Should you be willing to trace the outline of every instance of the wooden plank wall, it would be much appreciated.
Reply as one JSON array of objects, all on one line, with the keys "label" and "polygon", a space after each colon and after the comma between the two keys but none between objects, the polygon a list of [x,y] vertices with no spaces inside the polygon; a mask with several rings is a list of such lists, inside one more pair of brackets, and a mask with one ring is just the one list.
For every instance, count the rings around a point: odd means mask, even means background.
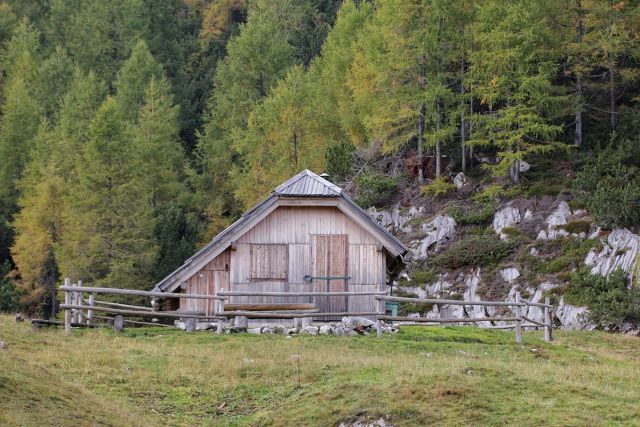
[{"label": "wooden plank wall", "polygon": [[[386,263],[385,252],[378,250],[380,243],[372,235],[349,218],[335,207],[297,207],[280,207],[235,242],[233,252],[229,249],[217,257],[188,280],[186,292],[197,293],[212,293],[221,288],[237,291],[274,291],[285,292],[314,291],[313,284],[304,282],[303,277],[308,274],[314,275],[313,261],[314,242],[313,235],[348,235],[347,275],[351,276],[348,287],[348,291],[367,291],[378,290],[377,285],[386,283]],[[251,280],[251,244],[287,244],[288,250],[287,281],[271,280]],[[229,302],[238,303],[312,303],[312,297],[232,297]],[[376,302],[372,295],[360,297],[349,297],[347,303],[349,311],[376,311]],[[212,312],[213,305],[204,301],[185,301],[183,307],[189,310]]]}]

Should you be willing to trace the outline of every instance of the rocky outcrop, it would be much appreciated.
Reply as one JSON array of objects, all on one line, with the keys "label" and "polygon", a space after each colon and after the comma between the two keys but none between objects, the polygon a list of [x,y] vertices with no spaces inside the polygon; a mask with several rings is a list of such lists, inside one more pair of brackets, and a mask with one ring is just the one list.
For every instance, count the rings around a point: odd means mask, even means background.
[{"label": "rocky outcrop", "polygon": [[453,179],[453,182],[457,189],[461,189],[469,184],[469,181],[466,176],[463,172],[459,172]]},{"label": "rocky outcrop", "polygon": [[521,275],[519,270],[517,268],[509,267],[511,268],[507,268],[500,271],[500,274],[504,281],[511,283],[512,282],[517,279]]},{"label": "rocky outcrop", "polygon": [[570,234],[559,226],[567,224],[571,215],[570,207],[566,201],[562,201],[549,217],[545,220],[546,229],[540,231],[537,237],[539,239],[554,239],[560,237],[564,237]]},{"label": "rocky outcrop", "polygon": [[436,244],[442,244],[454,238],[456,231],[456,222],[452,217],[440,215],[435,218],[430,222],[422,225],[422,230],[425,234],[424,238],[412,242],[411,247],[414,258],[418,260],[425,259],[428,257],[428,250]]},{"label": "rocky outcrop", "polygon": [[637,235],[626,229],[615,229],[602,241],[603,247],[601,251],[597,252],[593,250],[588,254],[585,260],[585,264],[590,267],[592,274],[608,275],[616,269],[620,267],[627,273],[632,273],[637,261],[640,250],[640,236]]},{"label": "rocky outcrop", "polygon": [[411,232],[413,228],[410,224],[410,221],[415,218],[422,216],[423,208],[412,207],[407,210],[401,210],[399,205],[395,205],[391,210],[382,210],[378,211],[375,207],[371,207],[366,211],[371,217],[373,219],[388,230],[399,234]]},{"label": "rocky outcrop", "polygon": [[556,317],[560,323],[562,329],[571,330],[583,329],[588,330],[592,330],[597,326],[587,319],[587,307],[579,307],[564,303],[564,297],[561,297],[558,307],[555,313]]},{"label": "rocky outcrop", "polygon": [[519,211],[516,207],[510,206],[506,206],[496,212],[493,221],[493,227],[495,232],[499,234],[501,239],[505,240],[508,236],[502,232],[503,228],[512,227],[521,222],[521,216]]}]

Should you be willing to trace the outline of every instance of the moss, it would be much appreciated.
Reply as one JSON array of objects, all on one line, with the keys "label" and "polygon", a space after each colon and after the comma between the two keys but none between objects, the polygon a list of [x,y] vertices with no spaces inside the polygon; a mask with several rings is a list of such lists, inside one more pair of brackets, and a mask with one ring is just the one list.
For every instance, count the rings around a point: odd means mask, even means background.
[{"label": "moss", "polygon": [[573,212],[574,211],[580,209],[584,209],[586,208],[586,204],[582,200],[575,198],[568,202],[569,206]]}]

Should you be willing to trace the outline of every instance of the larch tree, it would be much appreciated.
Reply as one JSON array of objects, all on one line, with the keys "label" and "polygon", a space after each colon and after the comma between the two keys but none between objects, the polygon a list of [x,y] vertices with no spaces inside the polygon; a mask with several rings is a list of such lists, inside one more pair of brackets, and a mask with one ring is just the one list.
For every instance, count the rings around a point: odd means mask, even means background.
[{"label": "larch tree", "polygon": [[65,274],[99,285],[140,289],[149,285],[156,254],[156,248],[153,233],[153,217],[151,204],[145,190],[136,179],[143,171],[138,170],[139,163],[129,137],[128,122],[115,99],[110,96],[100,107],[90,125],[88,139],[77,167],[78,183],[69,190],[69,197],[65,207],[64,228],[59,254],[60,269]]},{"label": "larch tree", "polygon": [[563,128],[550,122],[545,114],[563,100],[552,81],[557,65],[548,55],[543,42],[548,29],[535,4],[524,2],[505,3],[500,1],[487,1],[479,7],[473,33],[476,45],[483,47],[471,53],[469,73],[473,95],[479,100],[483,109],[472,116],[474,131],[469,144],[479,146],[492,146],[497,148],[499,163],[491,168],[495,176],[509,175],[513,182],[519,182],[521,161],[529,154],[549,152],[558,146],[556,138]]}]

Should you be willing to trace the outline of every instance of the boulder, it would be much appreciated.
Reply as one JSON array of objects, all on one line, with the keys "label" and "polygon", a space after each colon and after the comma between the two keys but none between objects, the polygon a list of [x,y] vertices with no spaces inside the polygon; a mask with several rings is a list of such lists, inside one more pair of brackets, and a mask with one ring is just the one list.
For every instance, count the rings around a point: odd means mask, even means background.
[{"label": "boulder", "polygon": [[270,327],[263,327],[261,331],[262,334],[272,334],[274,333],[274,329]]},{"label": "boulder", "polygon": [[341,321],[344,327],[350,329],[355,329],[359,327],[366,328],[373,326],[375,322],[366,318],[362,317],[342,317]]},{"label": "boulder", "polygon": [[331,334],[332,330],[332,326],[328,324],[326,324],[319,327],[319,334],[322,335],[327,335]]},{"label": "boulder", "polygon": [[531,165],[527,162],[523,160],[520,160],[519,163],[519,170],[521,173],[529,171],[531,167]]},{"label": "boulder", "polygon": [[571,212],[569,205],[566,201],[561,201],[557,208],[549,215],[545,221],[547,228],[539,232],[537,238],[543,240],[548,240],[560,237],[565,237],[569,235],[567,231],[559,227],[568,223]]},{"label": "boulder", "polygon": [[521,275],[518,269],[516,268],[510,267],[512,268],[507,268],[500,271],[500,274],[505,281],[510,283],[517,279]]},{"label": "boulder", "polygon": [[587,308],[585,307],[574,306],[569,304],[564,304],[564,298],[562,297],[555,314],[561,325],[561,329],[574,330],[580,329],[589,330],[595,330],[596,325],[591,322],[587,319]]},{"label": "boulder", "polygon": [[452,217],[440,215],[427,224],[423,224],[422,228],[425,234],[425,238],[413,242],[413,253],[416,259],[418,260],[427,258],[428,251],[433,245],[443,243],[450,240],[454,237],[456,232],[455,228],[457,224]]},{"label": "boulder", "polygon": [[301,334],[316,335],[318,335],[319,329],[317,326],[307,326],[303,328],[300,331]]},{"label": "boulder", "polygon": [[508,236],[501,231],[507,227],[512,227],[517,224],[521,222],[521,216],[519,211],[516,207],[510,206],[506,206],[496,212],[494,217],[493,224],[494,231],[499,234],[501,239],[505,240]]},{"label": "boulder", "polygon": [[454,177],[453,182],[457,189],[460,189],[466,186],[469,182],[466,176],[463,172],[460,172]]},{"label": "boulder", "polygon": [[261,328],[251,328],[246,330],[250,334],[254,334],[258,335],[261,334]]}]

